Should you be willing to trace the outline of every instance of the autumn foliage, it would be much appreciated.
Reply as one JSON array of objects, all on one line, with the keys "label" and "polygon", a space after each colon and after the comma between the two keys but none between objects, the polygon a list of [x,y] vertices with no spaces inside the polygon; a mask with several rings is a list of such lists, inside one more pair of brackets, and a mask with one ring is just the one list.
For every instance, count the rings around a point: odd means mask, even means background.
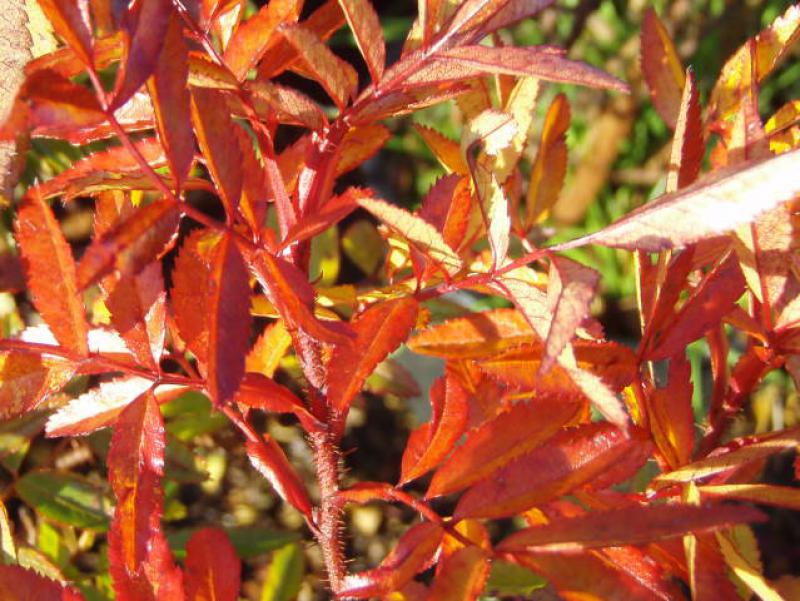
[{"label": "autumn foliage", "polygon": [[[106,458],[108,499],[78,513],[76,499],[59,501],[51,483],[80,489],[82,480],[53,470],[22,473],[5,497],[16,497],[56,522],[100,533],[117,600],[237,599],[242,568],[237,550],[219,524],[195,530],[177,558],[163,521],[171,450],[164,418],[204,395],[239,433],[238,444],[275,494],[303,517],[306,535],[320,548],[331,599],[470,600],[491,592],[487,577],[498,568],[539,575],[564,599],[678,599],[791,598],[761,570],[750,524],[768,520],[767,505],[800,510],[800,488],[764,483],[759,476],[770,457],[799,446],[798,427],[733,439],[729,427],[770,372],[784,370],[800,384],[800,286],[794,229],[800,184],[800,101],[789,102],[763,123],[758,110],[759,88],[800,37],[800,8],[793,6],[728,59],[706,103],[654,10],[647,11],[641,31],[641,68],[655,108],[674,133],[664,193],[602,230],[565,242],[551,243],[546,221],[559,197],[567,169],[568,100],[558,94],[537,120],[537,97],[550,82],[628,93],[626,83],[551,46],[514,47],[495,34],[544,10],[550,0],[425,1],[397,59],[388,60],[381,21],[368,0],[328,0],[309,12],[300,0],[271,0],[246,17],[245,2],[141,0],[131,2],[38,0],[61,45],[31,61],[1,131],[4,141],[55,138],[83,148],[82,158],[23,190],[13,207],[13,231],[27,295],[39,317],[0,342],[0,415],[5,421],[38,414],[46,437],[82,437],[107,427],[111,432]],[[428,392],[429,418],[410,432],[395,482],[354,481],[346,476],[348,415],[378,369],[386,387],[414,378],[389,357],[402,348],[445,364]],[[460,141],[421,125],[417,132],[446,171],[414,211],[371,189],[342,185],[340,178],[374,156],[392,137],[385,121],[443,102],[455,102],[464,122]],[[608,339],[591,309],[602,278],[569,251],[594,246],[621,249],[634,261],[641,336],[634,348]],[[385,559],[369,570],[351,571],[342,524],[348,504],[397,504],[416,514]],[[325,280],[314,265],[316,244],[356,215],[381,238],[378,273],[355,284]],[[92,584],[23,560],[3,511],[0,595],[5,599],[91,599]],[[311,449],[316,473],[311,480],[263,426],[269,414],[285,414]],[[91,201],[94,235],[84,248],[67,243],[60,205]],[[702,338],[710,349],[711,381],[700,422],[695,419],[692,390],[703,385],[691,371],[686,347]],[[327,40],[343,26],[349,28],[364,65],[351,65],[331,50]],[[435,308],[456,293],[497,300],[490,310],[470,311],[453,302],[446,317]],[[290,83],[300,77],[317,83],[328,99],[321,104]]]}]

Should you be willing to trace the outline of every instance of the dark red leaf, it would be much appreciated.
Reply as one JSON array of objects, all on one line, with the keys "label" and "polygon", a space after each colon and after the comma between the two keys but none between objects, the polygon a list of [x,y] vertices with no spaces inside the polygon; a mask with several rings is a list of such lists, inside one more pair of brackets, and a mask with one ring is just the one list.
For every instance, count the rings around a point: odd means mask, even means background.
[{"label": "dark red leaf", "polygon": [[641,41],[641,63],[642,73],[647,83],[654,106],[661,117],[672,129],[676,128],[685,80],[683,67],[667,31],[653,8],[647,8],[642,22]]},{"label": "dark red leaf", "polygon": [[140,0],[123,15],[121,22],[121,28],[125,52],[123,61],[117,74],[112,108],[117,108],[126,102],[147,80],[154,72],[168,31],[172,6],[170,0]]},{"label": "dark red leaf", "polygon": [[188,52],[183,38],[180,18],[173,12],[166,33],[163,46],[148,86],[155,113],[158,134],[167,156],[172,174],[178,190],[188,176],[194,157],[194,138],[191,127],[190,102],[188,87]]},{"label": "dark red leaf", "polygon": [[84,65],[92,65],[93,43],[90,26],[86,19],[89,15],[83,10],[86,6],[71,0],[39,0],[39,4],[56,32],[72,49],[80,58]]}]

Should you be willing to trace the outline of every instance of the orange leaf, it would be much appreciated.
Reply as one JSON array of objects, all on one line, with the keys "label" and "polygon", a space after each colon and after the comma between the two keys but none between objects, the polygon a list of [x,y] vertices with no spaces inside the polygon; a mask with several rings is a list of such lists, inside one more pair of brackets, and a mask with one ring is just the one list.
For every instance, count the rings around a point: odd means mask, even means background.
[{"label": "orange leaf", "polygon": [[385,558],[378,568],[364,572],[350,574],[345,577],[342,589],[337,593],[343,598],[365,599],[385,595],[401,588],[419,572],[423,570],[431,563],[442,539],[444,532],[437,523],[423,522],[411,527],[400,539],[389,555]]},{"label": "orange leaf", "polygon": [[591,244],[634,250],[657,252],[671,248],[681,248],[689,244],[724,233],[752,220],[760,214],[794,198],[800,191],[800,180],[791,176],[800,168],[800,150],[794,150],[776,157],[743,163],[731,168],[721,170],[680,191],[663,195],[657,199],[629,213],[621,219],[596,233],[551,248],[551,250],[564,250]]},{"label": "orange leaf", "polygon": [[648,86],[654,106],[661,117],[672,129],[676,129],[685,80],[684,69],[666,29],[653,8],[649,8],[645,13],[642,24],[641,39],[641,61],[642,73]]},{"label": "orange leaf", "polygon": [[219,528],[203,528],[195,532],[186,544],[186,583],[186,601],[236,601],[239,595],[241,563],[226,533]]},{"label": "orange leaf", "polygon": [[468,546],[457,550],[439,564],[439,569],[433,582],[427,601],[475,601],[483,590],[489,574],[489,560],[485,551],[478,546]]},{"label": "orange leaf", "polygon": [[243,179],[242,169],[243,157],[235,132],[238,126],[233,122],[227,109],[225,100],[221,93],[215,90],[193,88],[191,96],[192,118],[200,147],[206,159],[207,167],[226,210],[226,215],[232,220],[241,196]]},{"label": "orange leaf", "polygon": [[41,356],[37,354],[11,351],[0,354],[0,417],[6,419],[21,415],[34,409],[51,394],[65,385],[73,377],[76,367],[66,361]]},{"label": "orange leaf", "polygon": [[561,597],[570,601],[620,598],[626,601],[669,601],[682,598],[683,594],[678,586],[671,582],[670,575],[658,564],[642,551],[634,547],[619,547],[573,555],[533,554],[519,554],[515,556],[516,562],[545,577],[552,585]]},{"label": "orange leaf", "polygon": [[489,421],[467,433],[466,439],[435,473],[425,497],[431,498],[451,493],[467,487],[491,475],[522,455],[542,445],[563,427],[574,420],[582,412],[582,403],[563,397],[541,395],[527,402],[518,402]]},{"label": "orange leaf", "polygon": [[400,484],[406,483],[426,473],[440,463],[447,455],[461,436],[467,423],[468,411],[467,394],[456,378],[449,373],[443,378],[437,379],[431,387],[429,395],[432,407],[432,420],[412,432],[402,458]]},{"label": "orange leaf", "polygon": [[52,211],[39,193],[31,193],[24,198],[17,213],[15,231],[26,271],[28,284],[34,304],[44,320],[50,327],[59,343],[66,348],[80,355],[88,355],[88,330],[77,273],[71,250]]},{"label": "orange leaf", "polygon": [[532,165],[526,202],[526,228],[529,228],[543,218],[558,199],[566,175],[567,160],[566,133],[569,127],[571,116],[570,107],[564,94],[559,94],[553,101],[546,114],[539,147],[534,164]]},{"label": "orange leaf", "polygon": [[432,128],[417,124],[414,124],[415,129],[423,139],[429,148],[440,162],[448,171],[461,175],[465,175],[469,173],[469,169],[467,164],[461,151],[460,145],[455,141],[451,140]]},{"label": "orange leaf", "polygon": [[[527,452],[498,470],[468,490],[461,498],[454,513],[455,518],[493,518],[510,516],[559,497],[603,475],[623,459],[637,459],[634,471],[645,461],[649,452],[649,445],[643,440],[629,437],[624,431],[607,423],[592,423],[567,430],[551,439],[544,445]],[[626,473],[620,480],[630,477],[633,473]],[[604,486],[610,486],[613,482],[603,481]]]},{"label": "orange leaf", "polygon": [[248,440],[246,444],[246,452],[252,464],[270,483],[281,498],[292,505],[308,519],[312,520],[312,507],[304,483],[292,467],[280,446],[271,438],[265,435],[263,439],[256,441]]},{"label": "orange leaf", "polygon": [[360,391],[366,379],[380,362],[406,340],[415,324],[418,311],[418,303],[412,298],[401,298],[372,305],[353,319],[352,325],[356,335],[355,340],[336,346],[328,366],[327,382],[329,406],[339,413],[345,413],[355,395]]},{"label": "orange leaf", "polygon": [[659,488],[667,485],[690,482],[739,468],[750,462],[767,458],[774,454],[796,448],[800,442],[800,429],[796,428],[745,439],[736,439],[729,444],[729,448],[720,448],[717,453],[668,473],[658,475],[651,483],[651,488]]},{"label": "orange leaf", "polygon": [[266,328],[253,346],[246,358],[246,371],[260,373],[271,379],[279,366],[281,360],[291,345],[291,338],[282,320],[278,320]]},{"label": "orange leaf", "polygon": [[382,77],[385,65],[385,47],[382,29],[376,11],[368,0],[340,0],[340,5],[354,36],[359,49],[364,58],[373,81],[378,82]]},{"label": "orange leaf", "polygon": [[337,177],[358,167],[378,152],[392,136],[391,132],[383,125],[379,123],[360,125],[350,129],[343,139],[339,151],[339,159],[335,169]]},{"label": "orange leaf", "polygon": [[137,275],[124,274],[115,285],[106,302],[110,315],[111,323],[124,339],[128,347],[141,364],[153,368],[157,367],[164,349],[166,330],[166,296],[160,263],[151,263]]},{"label": "orange leaf", "polygon": [[748,506],[716,505],[699,506],[682,504],[665,504],[661,505],[631,505],[604,511],[595,511],[574,517],[558,519],[547,524],[524,529],[513,534],[502,541],[497,547],[498,551],[515,552],[527,551],[538,553],[572,553],[596,547],[616,547],[626,545],[638,545],[681,536],[688,533],[728,527],[738,523],[765,520],[764,514]]},{"label": "orange leaf", "polygon": [[297,22],[303,4],[302,0],[272,0],[265,5],[252,17],[239,26],[229,41],[224,54],[225,63],[239,81],[244,80],[249,70],[256,65],[270,47],[275,45],[276,39],[275,32],[282,23]]},{"label": "orange leaf", "polygon": [[78,286],[83,289],[91,285],[115,269],[122,274],[137,274],[151,262],[157,259],[171,247],[174,242],[181,216],[181,211],[174,199],[163,198],[138,210],[90,245],[82,257],[77,270]]},{"label": "orange leaf", "polygon": [[159,138],[166,152],[171,173],[179,190],[189,174],[194,157],[194,138],[191,127],[190,102],[188,87],[188,76],[189,72],[187,48],[183,39],[181,21],[174,11],[171,16],[163,46],[148,87],[156,118],[156,125]]},{"label": "orange leaf", "polygon": [[796,511],[800,510],[800,490],[793,487],[762,484],[729,484],[727,485],[713,485],[699,486],[698,489],[702,495],[713,498],[728,499],[733,499],[755,503],[788,508]]},{"label": "orange leaf", "polygon": [[527,343],[537,342],[539,338],[520,312],[515,309],[497,309],[490,311],[471,313],[462,317],[451,319],[414,335],[408,342],[409,348],[417,353],[451,359],[463,359],[488,357]]},{"label": "orange leaf", "polygon": [[279,28],[282,35],[298,53],[302,64],[305,68],[304,73],[321,84],[340,110],[346,106],[349,100],[355,96],[358,84],[358,75],[352,66],[335,55],[320,39],[316,34],[299,25],[284,25]]},{"label": "orange leaf", "polygon": [[653,434],[653,440],[671,469],[675,469],[690,462],[695,440],[694,417],[692,406],[693,387],[691,381],[691,366],[682,352],[670,358],[667,387],[656,389],[648,400],[647,409],[650,428]]}]

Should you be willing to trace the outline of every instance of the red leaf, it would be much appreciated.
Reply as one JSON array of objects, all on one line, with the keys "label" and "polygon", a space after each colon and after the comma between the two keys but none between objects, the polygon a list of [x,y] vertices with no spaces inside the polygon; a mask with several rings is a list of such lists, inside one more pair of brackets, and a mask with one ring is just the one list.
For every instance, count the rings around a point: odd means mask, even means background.
[{"label": "red leaf", "polygon": [[109,481],[117,500],[116,510],[108,536],[110,572],[113,578],[115,590],[119,599],[167,599],[182,596],[182,575],[174,563],[161,528],[163,495],[161,485],[164,469],[165,434],[163,422],[157,400],[149,390],[127,406],[120,415],[114,428],[108,455]]},{"label": "red leaf", "polygon": [[599,274],[593,270],[571,260],[556,256],[552,256],[548,284],[548,301],[553,315],[545,343],[544,354],[540,370],[546,372],[575,335],[575,331],[589,313],[589,307],[597,288]]},{"label": "red leaf", "polygon": [[418,308],[416,301],[412,298],[404,298],[374,304],[353,319],[352,325],[357,337],[354,341],[339,345],[335,348],[329,364],[327,377],[329,406],[341,414],[346,414],[349,404],[362,387],[365,380],[385,357],[404,342],[415,325]]},{"label": "red leaf", "polygon": [[428,498],[449,494],[478,482],[522,455],[541,445],[582,413],[583,403],[576,400],[558,396],[547,396],[541,395],[527,402],[518,402],[486,423],[468,433],[465,441],[436,472],[426,494]]},{"label": "red leaf", "polygon": [[271,438],[265,436],[262,440],[256,441],[248,440],[246,447],[247,454],[254,467],[267,479],[281,498],[292,505],[308,519],[312,520],[312,507],[304,483],[292,467],[280,446]]},{"label": "red leaf", "polygon": [[323,321],[316,318],[313,312],[315,291],[302,272],[286,261],[264,252],[256,254],[251,265],[259,281],[268,292],[271,300],[280,314],[290,332],[302,330],[321,342],[336,343],[345,343],[349,341],[350,331],[339,323]]},{"label": "red leaf", "polygon": [[519,531],[504,539],[497,547],[498,551],[517,552],[526,551],[538,553],[572,553],[596,547],[614,547],[626,545],[640,545],[665,539],[679,537],[689,533],[729,527],[738,523],[764,520],[765,516],[761,512],[747,506],[717,505],[700,506],[677,504],[659,505],[632,505],[605,511],[595,511],[575,517],[559,519],[548,524],[536,526]]},{"label": "red leaf", "polygon": [[460,500],[454,514],[458,520],[466,517],[483,518],[510,516],[554,499],[588,483],[604,473],[625,457],[632,454],[638,455],[648,448],[647,443],[639,439],[631,438],[620,429],[607,423],[593,423],[568,430],[554,437],[544,445],[524,454],[469,489]]},{"label": "red leaf", "polygon": [[359,49],[364,58],[373,81],[378,82],[383,74],[385,63],[385,47],[382,29],[376,12],[369,0],[340,0],[340,4],[357,43]]},{"label": "red leaf", "polygon": [[689,244],[724,233],[752,220],[760,214],[794,198],[800,191],[800,179],[791,176],[800,169],[800,150],[794,150],[769,159],[748,162],[716,172],[713,176],[703,178],[693,185],[677,192],[666,194],[636,210],[598,232],[551,248],[551,250],[565,250],[591,244],[634,250],[657,252],[671,248],[681,248]]},{"label": "red leaf", "polygon": [[[153,184],[143,172],[135,158],[123,147],[112,147],[92,154],[78,161],[51,179],[38,185],[35,189],[46,198],[62,195],[65,201],[81,195],[96,194],[110,189],[121,190],[127,189],[140,190],[153,190]],[[157,168],[167,164],[162,145],[153,137],[143,139],[136,144],[139,151],[151,167]],[[165,184],[172,185],[170,181],[165,178]]]},{"label": "red leaf", "polygon": [[563,51],[551,48],[529,47],[524,48],[512,47],[462,46],[439,54],[440,58],[431,62],[430,66],[420,69],[406,80],[407,85],[419,86],[437,82],[459,81],[489,74],[506,74],[521,77],[525,76],[536,77],[542,80],[612,89],[622,92],[628,92],[628,86],[622,81],[586,64],[564,58]]},{"label": "red leaf", "polygon": [[280,32],[287,41],[297,52],[304,67],[303,74],[319,82],[341,111],[356,94],[358,83],[358,75],[352,66],[335,55],[320,39],[316,34],[299,25],[285,25],[280,27]]},{"label": "red leaf", "polygon": [[222,404],[236,392],[245,370],[245,357],[248,351],[251,322],[249,301],[250,291],[248,271],[240,252],[231,237],[206,230],[199,230],[186,239],[177,258],[173,275],[173,308],[181,336],[201,364],[201,368],[207,375],[209,391],[216,405]]},{"label": "red leaf", "polygon": [[345,577],[342,589],[338,593],[340,597],[362,599],[386,595],[401,588],[419,572],[425,569],[433,559],[442,539],[444,532],[438,524],[427,522],[422,522],[410,528],[401,538],[391,552],[383,561],[378,568],[364,572],[350,574]]},{"label": "red leaf", "polygon": [[88,15],[82,10],[86,6],[71,0],[39,0],[39,4],[56,32],[72,49],[80,58],[84,65],[92,65],[93,43],[90,26],[87,21]]},{"label": "red leaf", "polygon": [[172,198],[163,198],[140,209],[90,245],[82,257],[77,270],[79,288],[86,288],[114,270],[124,274],[136,274],[167,251],[174,242],[182,213],[177,203]]},{"label": "red leaf", "polygon": [[199,88],[194,88],[191,95],[192,117],[199,144],[206,161],[207,166],[216,188],[225,207],[226,215],[232,220],[241,196],[243,180],[242,168],[243,158],[235,131],[238,126],[231,119],[224,96],[219,91]]},{"label": "red leaf", "polygon": [[24,198],[17,213],[15,232],[25,267],[33,302],[60,344],[79,355],[88,355],[88,329],[74,259],[58,223],[50,208],[39,193],[31,193]]},{"label": "red leaf", "polygon": [[733,309],[736,302],[744,291],[745,281],[735,255],[731,253],[714,267],[697,287],[672,320],[665,325],[660,336],[656,335],[651,338],[646,356],[651,360],[663,359],[681,352],[687,344],[699,338],[707,331],[719,323],[723,316]]},{"label": "red leaf", "polygon": [[685,80],[683,67],[667,31],[653,8],[648,8],[645,12],[642,24],[641,39],[641,69],[648,86],[654,106],[661,117],[672,129],[676,129]]},{"label": "red leaf", "polygon": [[0,598],[17,601],[84,601],[84,597],[76,590],[62,585],[29,569],[13,565],[0,565]]},{"label": "red leaf", "polygon": [[455,377],[448,373],[445,377],[435,381],[429,392],[432,409],[431,421],[423,425],[412,433],[402,458],[400,484],[406,483],[424,474],[435,467],[447,456],[461,436],[467,423],[468,412],[467,393]]},{"label": "red leaf", "polygon": [[176,184],[179,190],[189,174],[194,156],[194,138],[191,127],[190,102],[188,87],[188,52],[183,38],[180,18],[173,12],[166,33],[163,46],[148,87],[156,118],[156,124],[159,138],[166,152],[171,172]]},{"label": "red leaf", "polygon": [[666,190],[670,192],[683,188],[691,184],[696,180],[701,168],[705,149],[701,110],[694,76],[689,69],[686,78],[686,83],[681,97],[672,149]]},{"label": "red leaf", "polygon": [[307,214],[291,227],[282,243],[283,248],[295,242],[306,240],[315,236],[343,219],[358,207],[354,198],[361,196],[371,196],[370,190],[355,188],[348,188],[344,193],[329,200],[320,209]]},{"label": "red leaf", "polygon": [[203,528],[195,532],[186,544],[186,575],[185,584],[187,601],[236,601],[239,595],[241,563],[226,533],[218,528]]},{"label": "red leaf", "polygon": [[286,387],[259,373],[246,373],[235,396],[236,402],[249,408],[260,409],[270,412],[295,414],[307,431],[316,431],[324,427],[306,408],[300,399]]},{"label": "red leaf", "polygon": [[276,41],[275,31],[280,24],[297,21],[303,4],[302,0],[272,0],[265,5],[252,17],[239,26],[230,40],[225,50],[224,59],[228,67],[240,81],[244,80],[250,68],[254,67],[270,47],[275,45]]}]

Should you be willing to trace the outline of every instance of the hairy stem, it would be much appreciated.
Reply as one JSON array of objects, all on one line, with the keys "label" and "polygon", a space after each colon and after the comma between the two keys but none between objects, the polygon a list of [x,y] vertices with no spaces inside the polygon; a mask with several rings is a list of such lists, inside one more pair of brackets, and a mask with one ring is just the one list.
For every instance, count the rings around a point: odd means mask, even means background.
[{"label": "hairy stem", "polygon": [[311,433],[310,438],[316,460],[317,476],[320,489],[320,503],[316,516],[317,531],[315,533],[322,552],[331,588],[338,599],[338,592],[342,587],[346,570],[341,537],[341,504],[338,496],[339,488],[339,450],[328,433]]}]

